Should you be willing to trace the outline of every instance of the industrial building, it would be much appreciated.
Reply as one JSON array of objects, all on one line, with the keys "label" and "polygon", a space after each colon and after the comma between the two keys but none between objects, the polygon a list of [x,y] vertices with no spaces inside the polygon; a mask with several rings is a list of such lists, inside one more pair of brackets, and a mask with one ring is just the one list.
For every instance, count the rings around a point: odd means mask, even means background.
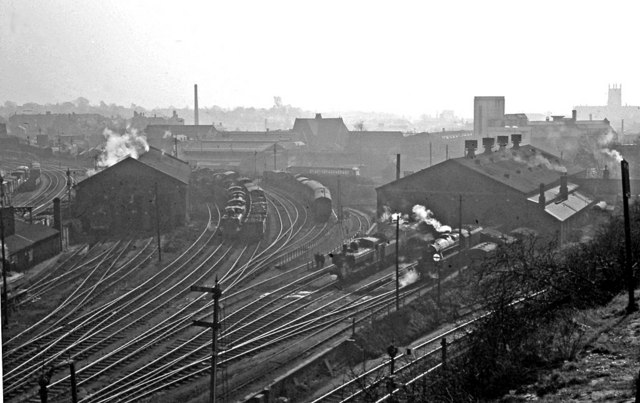
[{"label": "industrial building", "polygon": [[587,106],[583,105],[574,107],[580,119],[585,120],[602,120],[607,119],[620,135],[623,136],[627,133],[639,134],[640,130],[640,106],[623,105],[622,100],[622,85],[614,85],[608,87],[608,96],[606,105],[594,106]]},{"label": "industrial building", "polygon": [[15,219],[14,207],[6,207],[0,210],[0,216],[2,220],[5,246],[8,253],[6,257],[11,271],[24,271],[45,260],[57,255],[61,250],[61,245],[60,232],[50,227],[38,224],[31,224]]},{"label": "industrial building", "polygon": [[181,150],[180,154],[191,166],[215,169],[233,169],[248,175],[261,175],[266,170],[285,170],[289,164],[289,150],[278,143],[272,143],[264,141],[202,141],[188,144]]},{"label": "industrial building", "polygon": [[349,131],[342,118],[323,118],[321,114],[317,113],[314,118],[296,118],[292,131],[298,135],[300,140],[304,142],[312,149],[318,151],[343,151],[347,144]]},{"label": "industrial building", "polygon": [[189,192],[188,187],[191,170],[188,163],[152,147],[137,159],[128,156],[109,167],[78,183],[75,188],[76,198],[75,203],[76,216],[80,218],[85,229],[113,233],[122,233],[155,229],[156,219],[161,229],[170,229],[184,224],[188,219]]},{"label": "industrial building", "polygon": [[594,202],[581,192],[573,179],[584,175],[584,170],[529,145],[520,145],[521,135],[512,135],[512,146],[508,147],[508,136],[498,137],[498,149],[494,148],[495,138],[483,138],[484,152],[476,154],[477,142],[473,140],[466,140],[466,156],[459,158],[453,158],[377,188],[377,207],[379,217],[386,211],[399,212],[411,215],[413,206],[419,204],[431,210],[440,223],[456,227],[463,223],[499,228],[503,232],[523,227],[530,228],[545,234],[558,235],[561,241],[567,241],[576,235],[573,231],[581,227],[586,219],[589,208]]}]

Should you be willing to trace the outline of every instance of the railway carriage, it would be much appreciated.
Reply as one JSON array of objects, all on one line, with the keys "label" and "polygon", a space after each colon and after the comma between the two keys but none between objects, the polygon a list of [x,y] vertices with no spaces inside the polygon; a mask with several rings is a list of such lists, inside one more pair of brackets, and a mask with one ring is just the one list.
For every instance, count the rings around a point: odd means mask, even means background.
[{"label": "railway carriage", "polygon": [[293,177],[302,187],[302,192],[305,202],[312,206],[312,211],[316,221],[322,223],[326,222],[330,219],[332,212],[332,203],[331,194],[328,188],[318,181],[310,179],[301,175],[297,175]]}]

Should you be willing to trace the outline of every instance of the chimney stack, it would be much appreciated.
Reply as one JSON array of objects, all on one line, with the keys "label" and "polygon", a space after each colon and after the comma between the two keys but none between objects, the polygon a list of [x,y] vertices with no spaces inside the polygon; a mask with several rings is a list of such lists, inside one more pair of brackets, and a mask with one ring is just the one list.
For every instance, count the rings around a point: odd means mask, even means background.
[{"label": "chimney stack", "polygon": [[568,199],[568,186],[567,175],[566,173],[562,173],[560,179],[560,186],[559,197],[560,201]]},{"label": "chimney stack", "polygon": [[484,137],[483,139],[482,137],[482,143],[484,148],[484,152],[485,154],[489,154],[493,151],[492,150],[493,145],[494,147],[495,139],[491,137]]},{"label": "chimney stack", "polygon": [[572,119],[574,123],[577,121],[577,110],[573,109],[575,110],[572,110]]},{"label": "chimney stack", "polygon": [[545,192],[543,183],[540,183],[539,200],[539,207],[543,210],[545,210],[546,204]]},{"label": "chimney stack", "polygon": [[198,98],[198,87],[196,83],[194,86],[194,122],[195,126],[199,126],[199,117]]},{"label": "chimney stack", "polygon": [[609,171],[607,166],[605,165],[603,173],[603,179],[607,180],[608,179],[610,178],[610,171]]},{"label": "chimney stack", "polygon": [[522,135],[520,134],[512,134],[511,136],[511,140],[513,144],[513,149],[519,149],[520,143],[522,140]]},{"label": "chimney stack", "polygon": [[402,155],[398,154],[396,156],[396,180],[399,180],[400,178],[401,156]]},{"label": "chimney stack", "polygon": [[469,158],[475,158],[475,151],[477,148],[478,143],[477,140],[465,140],[465,145],[466,157]]},{"label": "chimney stack", "polygon": [[501,150],[505,150],[505,149],[509,142],[509,136],[498,136],[497,138],[497,142],[500,148],[498,149]]}]

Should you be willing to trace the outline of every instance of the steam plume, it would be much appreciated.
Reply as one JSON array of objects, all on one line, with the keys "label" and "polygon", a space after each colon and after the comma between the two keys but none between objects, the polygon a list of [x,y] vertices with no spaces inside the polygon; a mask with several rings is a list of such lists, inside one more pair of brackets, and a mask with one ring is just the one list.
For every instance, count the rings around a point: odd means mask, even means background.
[{"label": "steam plume", "polygon": [[390,207],[386,205],[383,205],[383,212],[381,216],[379,221],[383,223],[386,223],[390,221],[392,217],[392,215]]},{"label": "steam plume", "polygon": [[138,134],[136,128],[128,128],[124,134],[115,133],[107,128],[102,132],[106,140],[103,152],[99,157],[97,164],[100,167],[108,167],[113,165],[126,156],[130,156],[136,159],[149,150],[149,146],[147,142],[146,137]]},{"label": "steam plume", "polygon": [[566,167],[558,163],[551,161],[541,154],[537,153],[532,156],[526,157],[519,154],[514,155],[514,161],[525,164],[529,167],[533,168],[542,165],[548,169],[553,170],[559,172],[566,173],[567,171]]},{"label": "steam plume", "polygon": [[423,222],[431,226],[438,232],[451,232],[452,230],[450,226],[446,225],[442,225],[434,216],[432,211],[428,209],[421,205],[415,205],[412,209],[414,214],[414,218],[418,221]]},{"label": "steam plume", "polygon": [[405,274],[399,279],[399,283],[400,287],[405,287],[415,282],[419,279],[419,275],[416,270],[412,269],[410,269],[405,272]]},{"label": "steam plume", "polygon": [[616,162],[620,162],[624,159],[622,155],[616,150],[613,150],[606,148],[602,149],[601,148],[601,152],[606,155],[610,157],[615,158]]}]

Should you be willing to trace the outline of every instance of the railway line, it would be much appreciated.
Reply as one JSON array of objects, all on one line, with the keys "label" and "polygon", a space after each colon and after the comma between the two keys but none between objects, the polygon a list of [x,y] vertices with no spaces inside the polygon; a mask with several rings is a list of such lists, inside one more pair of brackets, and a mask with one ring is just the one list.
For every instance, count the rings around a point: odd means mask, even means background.
[{"label": "railway line", "polygon": [[[262,272],[278,262],[282,255],[319,240],[328,227],[310,226],[306,211],[275,192],[268,194],[274,218],[274,242],[264,246],[260,242],[236,250],[207,230],[217,225],[210,223],[198,238],[185,252],[147,281],[133,287],[125,281],[128,272],[139,269],[149,262],[156,251],[149,239],[133,258],[127,259],[129,244],[95,246],[87,251],[85,260],[70,257],[55,269],[33,283],[27,291],[35,298],[43,298],[60,284],[82,281],[62,307],[21,334],[5,342],[6,362],[11,370],[5,373],[5,397],[10,401],[23,401],[35,397],[36,378],[44,366],[69,357],[83,363],[78,370],[79,386],[92,391],[83,401],[109,401],[110,396],[123,396],[117,387],[127,390],[126,396],[139,396],[154,389],[152,379],[159,371],[172,373],[176,379],[181,373],[191,379],[200,375],[194,370],[210,357],[208,331],[197,332],[190,324],[193,317],[210,312],[211,306],[204,296],[192,297],[188,293],[191,284],[210,281],[217,275],[226,292],[224,302],[227,315],[222,340],[231,346],[227,365],[289,338],[303,335],[303,311],[318,301],[309,296],[322,294],[332,286],[318,281],[318,277],[309,276],[304,284],[287,284],[291,289],[271,294],[252,306],[250,291],[256,292],[291,274],[292,270],[270,277]],[[69,377],[56,375],[49,387],[50,401],[64,400],[67,396]],[[126,282],[128,291],[106,302],[86,304],[100,296],[96,290],[121,288]],[[104,383],[116,373],[131,373],[121,381]],[[256,342],[256,334],[266,332],[273,341]],[[319,322],[307,321],[307,333],[319,328]],[[286,328],[287,318],[291,318],[290,329]],[[297,293],[309,292],[301,299]],[[301,327],[298,332],[293,330],[294,325]],[[136,393],[132,388],[142,388]],[[46,343],[46,349],[38,348]]]}]

